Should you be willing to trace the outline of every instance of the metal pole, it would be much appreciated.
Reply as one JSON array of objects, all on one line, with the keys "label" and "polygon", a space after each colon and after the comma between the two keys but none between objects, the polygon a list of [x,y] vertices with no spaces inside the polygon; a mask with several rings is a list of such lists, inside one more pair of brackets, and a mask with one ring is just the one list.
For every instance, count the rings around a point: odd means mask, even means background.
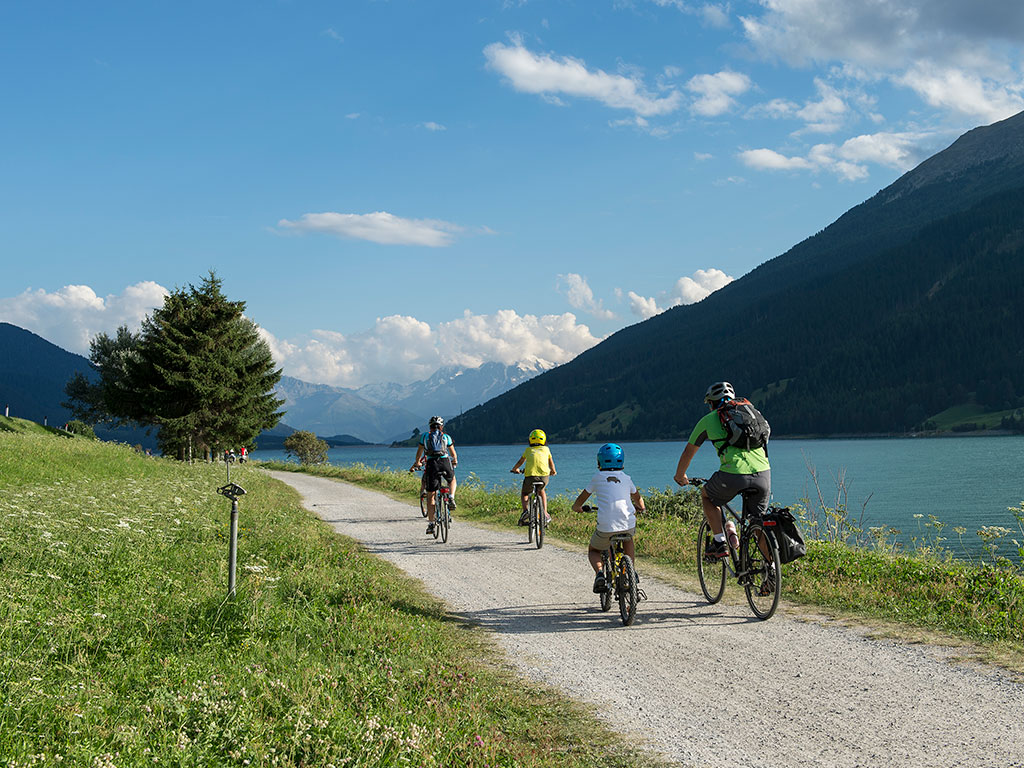
[{"label": "metal pole", "polygon": [[237,545],[238,512],[238,504],[237,499],[232,499],[232,505],[230,523],[229,556],[228,597],[235,597]]}]

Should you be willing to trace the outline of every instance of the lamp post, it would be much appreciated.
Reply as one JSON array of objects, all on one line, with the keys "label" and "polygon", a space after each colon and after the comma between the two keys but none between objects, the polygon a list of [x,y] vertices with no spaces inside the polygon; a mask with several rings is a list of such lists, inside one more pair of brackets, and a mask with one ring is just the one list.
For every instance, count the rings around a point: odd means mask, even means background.
[{"label": "lamp post", "polygon": [[226,455],[225,459],[226,463],[228,484],[216,489],[218,493],[231,500],[231,508],[229,542],[228,587],[228,597],[233,598],[235,594],[237,551],[238,507],[238,498],[246,493],[242,487],[230,481],[230,462],[235,457]]}]

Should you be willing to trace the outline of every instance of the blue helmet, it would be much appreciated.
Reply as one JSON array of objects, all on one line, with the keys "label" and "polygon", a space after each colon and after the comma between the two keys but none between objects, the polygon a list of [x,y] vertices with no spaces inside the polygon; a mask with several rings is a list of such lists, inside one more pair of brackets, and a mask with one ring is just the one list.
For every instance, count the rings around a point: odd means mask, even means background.
[{"label": "blue helmet", "polygon": [[610,469],[615,470],[622,469],[624,465],[624,452],[620,445],[613,443],[607,443],[598,450],[597,459],[599,469],[606,470]]}]

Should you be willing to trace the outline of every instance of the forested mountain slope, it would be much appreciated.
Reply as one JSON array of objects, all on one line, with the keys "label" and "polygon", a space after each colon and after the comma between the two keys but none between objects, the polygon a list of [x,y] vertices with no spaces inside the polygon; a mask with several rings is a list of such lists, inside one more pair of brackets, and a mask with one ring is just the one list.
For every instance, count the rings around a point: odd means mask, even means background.
[{"label": "forested mountain slope", "polygon": [[679,307],[621,331],[572,361],[466,413],[450,426],[461,442],[516,442],[538,425],[556,440],[673,438],[685,435],[703,411],[701,397],[709,382],[727,378],[764,408],[776,434],[824,434],[904,431],[975,393],[978,401],[995,409],[1018,406],[1024,393],[1024,321],[1018,307],[1024,290],[1024,114],[995,125],[976,129],[813,237],[695,305]]}]

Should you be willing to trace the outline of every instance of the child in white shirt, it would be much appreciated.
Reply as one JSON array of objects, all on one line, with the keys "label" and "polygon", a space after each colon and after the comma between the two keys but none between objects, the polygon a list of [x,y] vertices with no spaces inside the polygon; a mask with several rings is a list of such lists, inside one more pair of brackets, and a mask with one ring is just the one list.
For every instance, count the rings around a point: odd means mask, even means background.
[{"label": "child in white shirt", "polygon": [[594,495],[597,505],[597,524],[589,545],[588,557],[596,576],[593,589],[595,593],[603,592],[607,589],[601,570],[602,564],[601,560],[602,552],[609,548],[611,535],[624,532],[631,533],[631,538],[623,543],[623,551],[636,563],[633,535],[635,531],[636,520],[634,510],[638,513],[645,511],[645,504],[631,478],[622,471],[624,466],[624,452],[619,444],[609,443],[600,448],[597,455],[598,471],[573,503],[572,509],[579,513],[588,498]]}]

